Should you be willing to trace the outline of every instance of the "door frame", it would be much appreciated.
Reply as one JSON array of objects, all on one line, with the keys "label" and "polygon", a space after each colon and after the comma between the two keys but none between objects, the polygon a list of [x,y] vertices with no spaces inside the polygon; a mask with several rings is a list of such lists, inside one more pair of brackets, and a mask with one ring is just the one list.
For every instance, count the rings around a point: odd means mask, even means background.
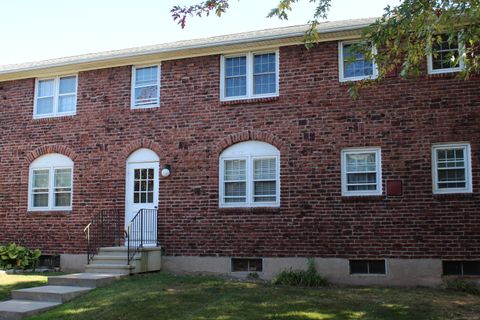
[{"label": "door frame", "polygon": [[[160,183],[160,168],[159,163],[160,159],[157,154],[153,151],[146,148],[142,148],[135,151],[127,158],[126,162],[125,177],[124,181],[125,187],[125,202],[124,225],[125,230],[130,222],[129,215],[130,209],[133,204],[130,200],[133,186],[133,184],[129,173],[134,165],[146,165],[150,164],[154,166],[154,190],[156,186],[157,192],[154,192],[153,199],[153,207],[158,208],[159,199]],[[158,215],[157,220],[156,231],[158,234]]]}]

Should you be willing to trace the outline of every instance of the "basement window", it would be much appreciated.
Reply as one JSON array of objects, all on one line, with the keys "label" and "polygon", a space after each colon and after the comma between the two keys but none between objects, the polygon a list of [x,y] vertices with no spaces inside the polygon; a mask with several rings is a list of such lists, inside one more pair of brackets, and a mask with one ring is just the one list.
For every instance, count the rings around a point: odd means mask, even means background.
[{"label": "basement window", "polygon": [[442,261],[443,271],[443,275],[448,275],[469,276],[480,276],[480,261]]},{"label": "basement window", "polygon": [[349,260],[350,266],[350,274],[374,274],[385,275],[386,273],[386,267],[385,260]]},{"label": "basement window", "polygon": [[262,272],[263,270],[263,260],[259,258],[232,258],[231,261],[231,268],[232,272]]}]

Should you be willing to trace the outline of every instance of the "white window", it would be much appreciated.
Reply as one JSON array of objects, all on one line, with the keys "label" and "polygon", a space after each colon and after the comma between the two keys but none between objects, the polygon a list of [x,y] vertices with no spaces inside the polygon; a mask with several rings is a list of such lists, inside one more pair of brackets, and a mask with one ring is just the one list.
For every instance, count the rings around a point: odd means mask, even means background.
[{"label": "white window", "polygon": [[[339,78],[341,82],[350,81],[356,81],[366,79],[375,79],[378,75],[378,70],[376,65],[373,60],[367,60],[364,54],[356,51],[354,47],[356,42],[339,42]],[[372,51],[376,50],[373,47]]]},{"label": "white window", "polygon": [[160,102],[160,65],[153,65],[155,66],[137,67],[132,67],[132,90],[131,95],[132,99],[131,104],[131,109],[143,108],[158,107]]},{"label": "white window", "polygon": [[435,74],[453,72],[457,72],[462,70],[464,66],[463,60],[460,56],[462,51],[460,43],[457,37],[454,42],[449,42],[449,39],[447,35],[439,35],[441,41],[439,43],[434,40],[432,51],[428,56],[427,60],[428,70],[429,74]]},{"label": "white window", "polygon": [[261,206],[278,207],[280,204],[280,154],[279,150],[270,144],[258,141],[249,141],[235,144],[223,151],[220,157],[220,207],[256,207]]},{"label": "white window", "polygon": [[35,96],[34,111],[34,118],[39,118],[72,115],[76,114],[77,92],[77,75],[69,75],[71,76],[66,76],[44,79],[37,79],[36,82]]},{"label": "white window", "polygon": [[347,149],[342,151],[342,195],[348,196],[382,195],[381,153],[380,148],[359,148],[357,149]]},{"label": "white window", "polygon": [[472,181],[470,157],[470,145],[466,143],[456,143],[454,144],[450,144],[434,145],[432,149],[433,187],[433,193],[467,193],[472,192]]},{"label": "white window", "polygon": [[59,154],[49,154],[40,157],[31,163],[29,177],[29,202],[28,207],[30,211],[68,210],[72,209],[73,171],[73,163],[71,159],[66,156]]},{"label": "white window", "polygon": [[220,85],[221,97],[222,101],[255,98],[278,96],[279,88],[278,89],[279,81],[278,75],[279,65],[279,57],[278,50],[273,52],[249,53],[227,56],[222,56],[221,61],[221,81]]}]

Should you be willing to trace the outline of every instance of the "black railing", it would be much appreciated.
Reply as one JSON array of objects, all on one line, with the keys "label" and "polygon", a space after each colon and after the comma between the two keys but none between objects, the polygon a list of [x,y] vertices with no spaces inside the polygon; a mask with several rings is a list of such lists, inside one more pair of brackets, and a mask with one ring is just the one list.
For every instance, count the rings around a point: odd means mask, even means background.
[{"label": "black railing", "polygon": [[95,215],[90,222],[84,229],[87,242],[87,263],[89,264],[94,256],[97,254],[100,247],[118,246],[124,244],[124,233],[120,218],[119,210],[102,210]]},{"label": "black railing", "polygon": [[125,231],[127,245],[128,265],[139,250],[145,246],[157,246],[157,209],[140,209],[139,211],[128,225]]}]

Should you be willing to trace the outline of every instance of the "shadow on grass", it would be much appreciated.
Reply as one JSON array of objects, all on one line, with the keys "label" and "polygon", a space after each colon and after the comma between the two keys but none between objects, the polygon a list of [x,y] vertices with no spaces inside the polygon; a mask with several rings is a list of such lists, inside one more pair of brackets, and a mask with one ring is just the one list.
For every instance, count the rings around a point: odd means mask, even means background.
[{"label": "shadow on grass", "polygon": [[[480,300],[469,296],[453,295],[444,291],[424,289],[354,288],[318,288],[279,287],[268,285],[226,281],[219,278],[196,276],[176,276],[161,273],[130,277],[103,288],[97,289],[82,297],[42,315],[30,319],[40,320],[53,319],[119,319],[189,319],[202,320],[211,319],[220,320],[255,319],[307,320],[324,319],[328,320],[375,319],[475,319],[470,316],[480,314]],[[452,299],[461,299],[464,303],[461,309],[450,303]]]},{"label": "shadow on grass", "polygon": [[0,274],[0,301],[2,301],[10,299],[11,291],[13,290],[32,287],[44,285],[47,283],[47,275],[57,275],[60,273],[51,273],[47,274],[41,273],[31,273],[29,274]]}]

